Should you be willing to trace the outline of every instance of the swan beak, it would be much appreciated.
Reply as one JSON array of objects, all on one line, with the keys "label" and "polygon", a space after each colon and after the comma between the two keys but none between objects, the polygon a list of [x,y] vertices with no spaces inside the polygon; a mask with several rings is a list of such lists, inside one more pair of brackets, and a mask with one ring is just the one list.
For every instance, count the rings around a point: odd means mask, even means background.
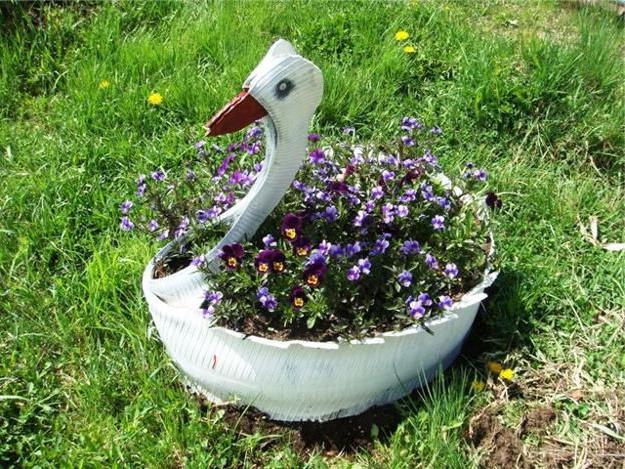
[{"label": "swan beak", "polygon": [[235,132],[243,128],[257,120],[267,115],[267,111],[258,102],[245,88],[229,103],[210,119],[210,120],[205,126],[206,132],[206,136],[216,136]]}]

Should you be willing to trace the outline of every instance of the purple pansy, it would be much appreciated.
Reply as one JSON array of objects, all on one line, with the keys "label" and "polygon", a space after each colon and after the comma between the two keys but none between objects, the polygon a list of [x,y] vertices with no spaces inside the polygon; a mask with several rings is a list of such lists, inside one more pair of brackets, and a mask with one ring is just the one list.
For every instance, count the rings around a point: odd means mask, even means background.
[{"label": "purple pansy", "polygon": [[270,293],[267,287],[262,287],[258,289],[256,296],[259,301],[263,307],[269,311],[274,311],[277,306],[277,301],[275,297]]},{"label": "purple pansy", "polygon": [[233,243],[225,245],[221,248],[221,252],[219,256],[224,262],[227,269],[232,270],[238,268],[242,259],[244,255],[244,250],[242,245],[238,243]]},{"label": "purple pansy", "polygon": [[413,317],[417,319],[423,317],[426,311],[425,308],[421,302],[415,299],[411,296],[409,296],[406,302],[406,304],[409,314]]},{"label": "purple pansy", "polygon": [[396,215],[401,218],[404,218],[408,216],[409,214],[409,208],[405,205],[398,205],[396,208]]},{"label": "purple pansy", "polygon": [[180,223],[176,229],[174,233],[174,236],[176,239],[181,237],[187,233],[189,226],[190,221],[188,217],[187,218],[186,216],[181,219]]},{"label": "purple pansy", "polygon": [[262,241],[264,245],[266,248],[271,247],[275,247],[277,244],[276,239],[270,234],[268,234],[262,238]]},{"label": "purple pansy", "polygon": [[370,251],[370,255],[375,256],[375,255],[379,255],[385,253],[388,248],[390,243],[389,242],[386,238],[387,237],[381,237],[375,241],[373,249]]},{"label": "purple pansy", "polygon": [[408,271],[403,271],[398,275],[397,279],[399,284],[404,287],[409,287],[411,284],[413,279],[412,274]]},{"label": "purple pansy", "polygon": [[360,278],[361,272],[360,268],[357,266],[352,266],[347,272],[347,279],[351,281],[356,281]]},{"label": "purple pansy", "polygon": [[289,295],[289,300],[293,308],[298,309],[304,306],[307,300],[306,294],[304,289],[300,286],[296,286],[292,288],[292,289]]},{"label": "purple pansy", "polygon": [[122,216],[121,219],[120,224],[120,228],[124,231],[131,231],[134,227],[135,226],[133,222],[126,216]]},{"label": "purple pansy", "polygon": [[371,197],[373,200],[377,200],[383,197],[384,195],[384,190],[380,185],[373,187],[371,191]]},{"label": "purple pansy", "polygon": [[162,169],[158,169],[152,173],[151,176],[153,180],[158,181],[162,181],[166,178],[166,174]]},{"label": "purple pansy", "polygon": [[425,262],[428,267],[432,269],[438,269],[438,262],[436,258],[430,254],[428,252],[425,257]]},{"label": "purple pansy", "polygon": [[280,231],[283,236],[290,242],[295,241],[301,234],[301,230],[303,223],[303,221],[301,217],[293,213],[287,213],[283,218],[281,222],[281,226]]},{"label": "purple pansy", "polygon": [[411,147],[415,145],[415,143],[414,139],[409,136],[405,135],[403,136],[401,136],[401,140],[404,145],[408,147]]},{"label": "purple pansy", "polygon": [[357,266],[360,270],[361,274],[366,275],[370,274],[371,270],[370,270],[372,265],[368,258],[362,258],[357,261]]},{"label": "purple pansy", "polygon": [[450,310],[453,305],[453,301],[451,297],[444,295],[443,296],[439,296],[439,298],[438,307],[443,310]]},{"label": "purple pansy", "polygon": [[308,136],[308,141],[313,142],[318,142],[321,138],[319,134],[315,133],[309,133]]},{"label": "purple pansy", "polygon": [[389,224],[393,222],[394,221],[395,211],[395,207],[392,203],[387,203],[382,206],[382,219],[385,224]]},{"label": "purple pansy", "polygon": [[316,148],[311,152],[309,154],[310,161],[314,164],[321,164],[325,162],[325,155],[324,151],[320,148]]},{"label": "purple pansy", "polygon": [[148,231],[152,232],[156,231],[159,227],[157,220],[153,219],[151,219],[147,227]]},{"label": "purple pansy", "polygon": [[191,261],[191,265],[198,267],[199,267],[203,266],[206,262],[206,259],[204,255],[201,255],[196,257]]},{"label": "purple pansy", "polygon": [[437,215],[432,218],[431,223],[433,228],[437,231],[441,231],[445,229],[445,219],[442,215]]},{"label": "purple pansy", "polygon": [[414,240],[405,240],[400,250],[401,253],[407,256],[417,254],[421,251],[421,248],[419,242]]},{"label": "purple pansy", "polygon": [[120,204],[120,210],[123,215],[128,214],[130,210],[133,206],[133,202],[129,200],[126,200]]},{"label": "purple pansy", "polygon": [[310,287],[314,288],[319,287],[325,276],[327,272],[327,265],[323,262],[316,262],[307,266],[303,273],[303,277],[306,284]]},{"label": "purple pansy", "polygon": [[459,272],[458,268],[455,263],[447,263],[443,272],[448,278],[452,279],[457,277]]}]

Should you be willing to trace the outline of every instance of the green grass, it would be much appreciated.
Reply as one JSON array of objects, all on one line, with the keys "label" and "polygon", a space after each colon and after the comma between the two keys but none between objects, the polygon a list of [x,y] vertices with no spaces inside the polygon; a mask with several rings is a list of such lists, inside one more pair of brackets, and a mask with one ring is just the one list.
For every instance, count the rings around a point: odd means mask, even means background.
[{"label": "green grass", "polygon": [[[625,252],[608,252],[583,240],[577,224],[597,215],[602,240],[625,242],[625,86],[623,26],[607,11],[578,9],[556,2],[413,2],[409,3],[313,2],[214,2],[203,4],[172,2],[37,6],[38,27],[13,3],[14,15],[3,15],[0,55],[0,463],[29,466],[66,464],[174,466],[265,465],[271,467],[339,465],[466,467],[486,461],[485,449],[475,450],[463,437],[472,415],[495,404],[514,409],[498,415],[507,426],[519,423],[516,414],[540,403],[556,408],[556,422],[541,439],[523,442],[538,465],[548,436],[587,449],[572,456],[575,463],[598,462],[604,447],[614,440],[592,424],[608,426],[624,420],[625,340],[622,330],[625,307]],[[233,94],[276,36],[289,39],[323,70],[327,88],[314,127],[323,134],[338,134],[343,126],[355,125],[361,138],[381,136],[404,115],[417,115],[444,128],[442,165],[453,170],[469,159],[488,168],[492,186],[503,195],[505,209],[497,221],[496,239],[502,270],[463,359],[427,395],[404,403],[405,416],[398,430],[372,448],[347,456],[297,455],[283,438],[266,450],[259,435],[240,437],[214,412],[189,397],[152,330],[138,279],[155,246],[147,240],[125,236],[117,230],[118,204],[132,188],[135,175],[161,165],[169,168],[181,162],[202,133],[202,124]],[[484,375],[484,361],[496,358],[515,368],[522,397],[511,397],[501,382],[474,396],[466,382]],[[408,30],[418,53],[407,57],[392,38],[397,28]],[[164,106],[153,110],[145,103],[152,89],[164,95]],[[112,83],[108,89],[97,88],[104,78]]]}]

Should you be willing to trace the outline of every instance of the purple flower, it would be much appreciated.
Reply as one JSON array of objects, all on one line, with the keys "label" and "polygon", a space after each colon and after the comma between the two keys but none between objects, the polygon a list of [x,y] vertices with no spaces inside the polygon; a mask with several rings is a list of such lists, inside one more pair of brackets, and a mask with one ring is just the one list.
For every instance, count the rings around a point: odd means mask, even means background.
[{"label": "purple flower", "polygon": [[166,178],[166,174],[165,173],[162,169],[158,169],[151,174],[152,179],[156,181],[162,181]]},{"label": "purple flower", "polygon": [[122,214],[128,214],[128,213],[133,206],[133,202],[128,200],[126,200],[120,204],[120,209]]},{"label": "purple flower", "polygon": [[224,262],[226,266],[229,270],[233,270],[239,267],[241,260],[244,255],[244,250],[242,245],[238,243],[224,245],[221,249],[221,252],[219,256]]},{"label": "purple flower", "polygon": [[326,191],[320,190],[315,193],[315,197],[319,200],[323,202],[330,202],[332,199],[330,195]]},{"label": "purple flower", "polygon": [[338,218],[339,214],[339,212],[337,208],[333,205],[326,207],[324,212],[322,216],[323,216],[323,218],[329,222],[333,222],[334,221]]},{"label": "purple flower", "polygon": [[438,262],[436,258],[430,254],[426,254],[425,258],[425,262],[428,267],[432,269],[438,269]]},{"label": "purple flower", "polygon": [[155,238],[159,241],[161,241],[167,239],[169,236],[169,230],[165,229]]},{"label": "purple flower", "polygon": [[356,281],[360,278],[361,272],[360,268],[357,266],[352,266],[347,272],[347,279],[351,281]]},{"label": "purple flower", "polygon": [[280,231],[283,236],[290,242],[295,241],[301,234],[301,230],[303,223],[303,221],[301,217],[292,213],[287,213],[282,219]]},{"label": "purple flower", "polygon": [[148,227],[147,227],[150,232],[152,232],[156,231],[159,227],[157,220],[153,219],[148,223]]},{"label": "purple flower", "polygon": [[274,311],[277,306],[277,301],[273,295],[271,295],[267,287],[262,287],[258,289],[256,296],[259,301],[263,307],[269,311]]},{"label": "purple flower", "polygon": [[271,247],[275,247],[277,244],[276,239],[270,234],[268,234],[262,238],[263,243],[266,248]]},{"label": "purple flower", "polygon": [[417,299],[422,305],[427,307],[431,306],[433,302],[432,302],[431,298],[428,293],[420,293],[417,298]]},{"label": "purple flower", "polygon": [[360,252],[362,248],[361,249],[361,245],[359,241],[356,241],[355,243],[349,244],[346,245],[344,251],[346,257],[351,257]]},{"label": "purple flower", "polygon": [[295,286],[291,291],[289,296],[289,300],[293,308],[299,309],[304,306],[307,300],[306,294],[304,289],[300,286]]},{"label": "purple flower", "polygon": [[404,135],[405,136],[401,136],[401,140],[404,145],[408,147],[411,147],[415,145],[415,141],[411,137]]},{"label": "purple flower", "polygon": [[220,304],[224,296],[222,292],[218,291],[206,291],[205,296],[205,301],[209,302],[212,305],[216,305]]},{"label": "purple flower", "polygon": [[309,134],[308,135],[308,140],[311,142],[318,142],[320,139],[321,138],[319,134],[315,133],[311,133]]},{"label": "purple flower", "polygon": [[375,208],[376,204],[374,200],[367,200],[364,205],[366,212],[372,212]]},{"label": "purple flower", "polygon": [[312,151],[309,155],[310,159],[313,164],[321,164],[325,162],[325,155],[324,151],[320,148],[316,148],[316,149]]},{"label": "purple flower", "polygon": [[353,148],[352,153],[353,155],[351,159],[350,158],[350,163],[354,165],[358,165],[364,163],[363,150],[362,146],[357,146]]},{"label": "purple flower", "polygon": [[421,302],[415,299],[411,296],[409,296],[406,302],[406,304],[409,314],[413,317],[417,319],[423,317],[426,311],[424,307]]},{"label": "purple flower", "polygon": [[486,205],[492,209],[500,209],[502,206],[502,200],[493,192],[489,192],[486,194],[485,201]]},{"label": "purple flower", "polygon": [[319,252],[321,252],[324,256],[328,256],[333,245],[333,244],[324,239],[320,244],[319,242],[318,248]]},{"label": "purple flower", "polygon": [[405,240],[400,250],[401,253],[407,256],[419,253],[421,249],[419,242],[414,240]]},{"label": "purple flower", "polygon": [[387,203],[383,205],[382,210],[382,215],[383,221],[385,224],[389,224],[393,222],[394,220],[395,213],[395,209],[394,205],[390,203]]},{"label": "purple flower", "polygon": [[296,256],[303,257],[307,256],[309,254],[312,247],[311,241],[306,237],[300,236],[296,241],[292,243],[293,251]]},{"label": "purple flower", "polygon": [[371,198],[375,200],[377,200],[383,197],[384,195],[384,191],[382,187],[378,185],[379,186],[375,186],[371,191]]},{"label": "purple flower", "polygon": [[303,273],[303,277],[306,284],[313,288],[319,287],[327,272],[327,267],[325,263],[321,262],[316,262],[307,266]]},{"label": "purple flower", "polygon": [[473,173],[473,177],[477,180],[484,182],[487,178],[487,172],[483,169],[476,169]]},{"label": "purple flower", "polygon": [[441,128],[434,126],[436,127],[431,128],[430,131],[431,134],[438,136],[442,135],[443,132]]},{"label": "purple flower", "polygon": [[445,296],[439,296],[439,298],[438,307],[443,310],[450,310],[453,305],[453,301],[450,296],[443,295]]},{"label": "purple flower", "polygon": [[210,304],[205,307],[201,309],[201,313],[204,318],[208,318],[213,315],[216,309],[214,305],[213,305]]},{"label": "purple flower", "polygon": [[447,263],[443,272],[448,278],[452,279],[457,277],[459,272],[458,268],[457,268],[456,264],[452,263]]},{"label": "purple flower", "polygon": [[407,217],[409,213],[409,208],[405,205],[398,205],[396,209],[396,213],[398,217],[403,218]]},{"label": "purple flower", "polygon": [[328,251],[329,256],[333,258],[337,258],[343,255],[344,251],[340,244],[336,243],[332,244]]},{"label": "purple flower", "polygon": [[357,261],[357,266],[359,269],[361,274],[366,275],[370,274],[370,270],[372,265],[368,258],[362,258]]},{"label": "purple flower", "polygon": [[120,224],[120,228],[124,231],[130,231],[134,228],[134,224],[127,216],[123,216],[121,219]]},{"label": "purple flower", "polygon": [[206,259],[204,255],[200,255],[200,256],[193,258],[192,262],[191,260],[191,265],[198,267],[202,266],[206,263]]},{"label": "purple flower", "polygon": [[194,144],[194,146],[198,151],[203,149],[206,143],[204,140],[200,140]]},{"label": "purple flower", "polygon": [[438,205],[442,208],[447,211],[451,208],[451,204],[449,199],[445,197],[436,197],[436,201]]},{"label": "purple flower", "polygon": [[416,200],[416,191],[413,189],[407,189],[401,197],[400,195],[399,201],[402,203],[408,203],[413,201]]},{"label": "purple flower", "polygon": [[373,248],[370,252],[370,255],[374,256],[377,255],[385,253],[388,248],[390,243],[389,242],[385,237],[382,237],[376,240]]},{"label": "purple flower", "polygon": [[445,229],[445,219],[442,215],[437,215],[432,218],[431,223],[435,231],[441,231]]},{"label": "purple flower", "polygon": [[254,264],[258,272],[262,274],[270,272],[275,273],[282,273],[285,269],[285,256],[283,252],[277,249],[267,249],[265,250],[261,250],[255,259]]},{"label": "purple flower", "polygon": [[246,136],[249,139],[256,139],[262,136],[263,132],[263,131],[262,127],[256,126],[254,126],[247,131]]},{"label": "purple flower", "polygon": [[182,236],[187,233],[189,225],[190,222],[188,216],[187,218],[186,216],[182,218],[180,223],[176,229],[174,233],[174,237],[176,238],[180,238]]},{"label": "purple flower", "polygon": [[409,287],[411,284],[413,279],[412,274],[408,271],[403,271],[398,275],[397,279],[400,285],[404,287]]},{"label": "purple flower", "polygon": [[343,134],[350,135],[355,135],[355,128],[353,127],[346,127],[342,129]]},{"label": "purple flower", "polygon": [[215,177],[215,178],[219,179],[220,178],[226,173],[231,162],[235,159],[236,155],[232,153],[231,153],[222,160],[222,161],[216,172]]},{"label": "purple flower", "polygon": [[201,223],[205,223],[209,220],[215,219],[222,211],[222,207],[214,206],[207,210],[201,209],[196,212],[196,216],[197,220]]},{"label": "purple flower", "polygon": [[412,117],[404,117],[401,122],[400,128],[405,131],[419,130],[423,128],[423,126],[416,118]]},{"label": "purple flower", "polygon": [[421,159],[431,166],[435,167],[436,166],[438,165],[438,161],[436,157],[432,154],[430,149],[425,149],[423,157]]},{"label": "purple flower", "polygon": [[368,220],[368,213],[362,210],[359,210],[356,216],[353,221],[353,225],[356,227],[362,227],[366,225]]},{"label": "purple flower", "polygon": [[421,194],[424,200],[428,201],[432,201],[436,199],[434,195],[432,186],[422,183],[420,187],[421,191]]},{"label": "purple flower", "polygon": [[382,173],[382,177],[384,181],[388,181],[391,180],[395,178],[395,173],[392,171],[387,170],[383,170]]}]

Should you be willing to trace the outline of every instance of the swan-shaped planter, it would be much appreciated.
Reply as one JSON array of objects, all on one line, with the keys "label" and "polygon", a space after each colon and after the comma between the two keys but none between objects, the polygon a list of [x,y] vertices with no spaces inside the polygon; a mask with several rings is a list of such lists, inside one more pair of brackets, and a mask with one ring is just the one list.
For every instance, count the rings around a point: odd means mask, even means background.
[{"label": "swan-shaped planter", "polygon": [[[205,289],[203,275],[192,266],[161,279],[153,279],[155,262],[176,247],[169,244],[147,265],[143,277],[143,291],[161,340],[191,387],[216,403],[234,401],[257,408],[275,419],[289,421],[313,420],[322,421],[357,414],[372,406],[388,403],[408,394],[415,388],[428,382],[439,369],[449,366],[457,356],[475,318],[480,303],[487,295],[483,292],[495,279],[497,274],[486,271],[482,282],[464,296],[444,316],[428,321],[427,329],[417,326],[365,339],[339,342],[279,341],[245,335],[213,324],[202,316],[199,306]],[[222,245],[250,238],[278,203],[290,185],[306,153],[306,138],[311,119],[321,99],[323,88],[322,74],[315,65],[298,55],[288,42],[279,39],[244,83],[242,92],[207,124],[207,135],[217,135],[238,130],[261,117],[266,129],[267,150],[262,171],[248,194],[221,217],[232,226],[225,236],[205,257],[217,269],[217,255]]]}]

